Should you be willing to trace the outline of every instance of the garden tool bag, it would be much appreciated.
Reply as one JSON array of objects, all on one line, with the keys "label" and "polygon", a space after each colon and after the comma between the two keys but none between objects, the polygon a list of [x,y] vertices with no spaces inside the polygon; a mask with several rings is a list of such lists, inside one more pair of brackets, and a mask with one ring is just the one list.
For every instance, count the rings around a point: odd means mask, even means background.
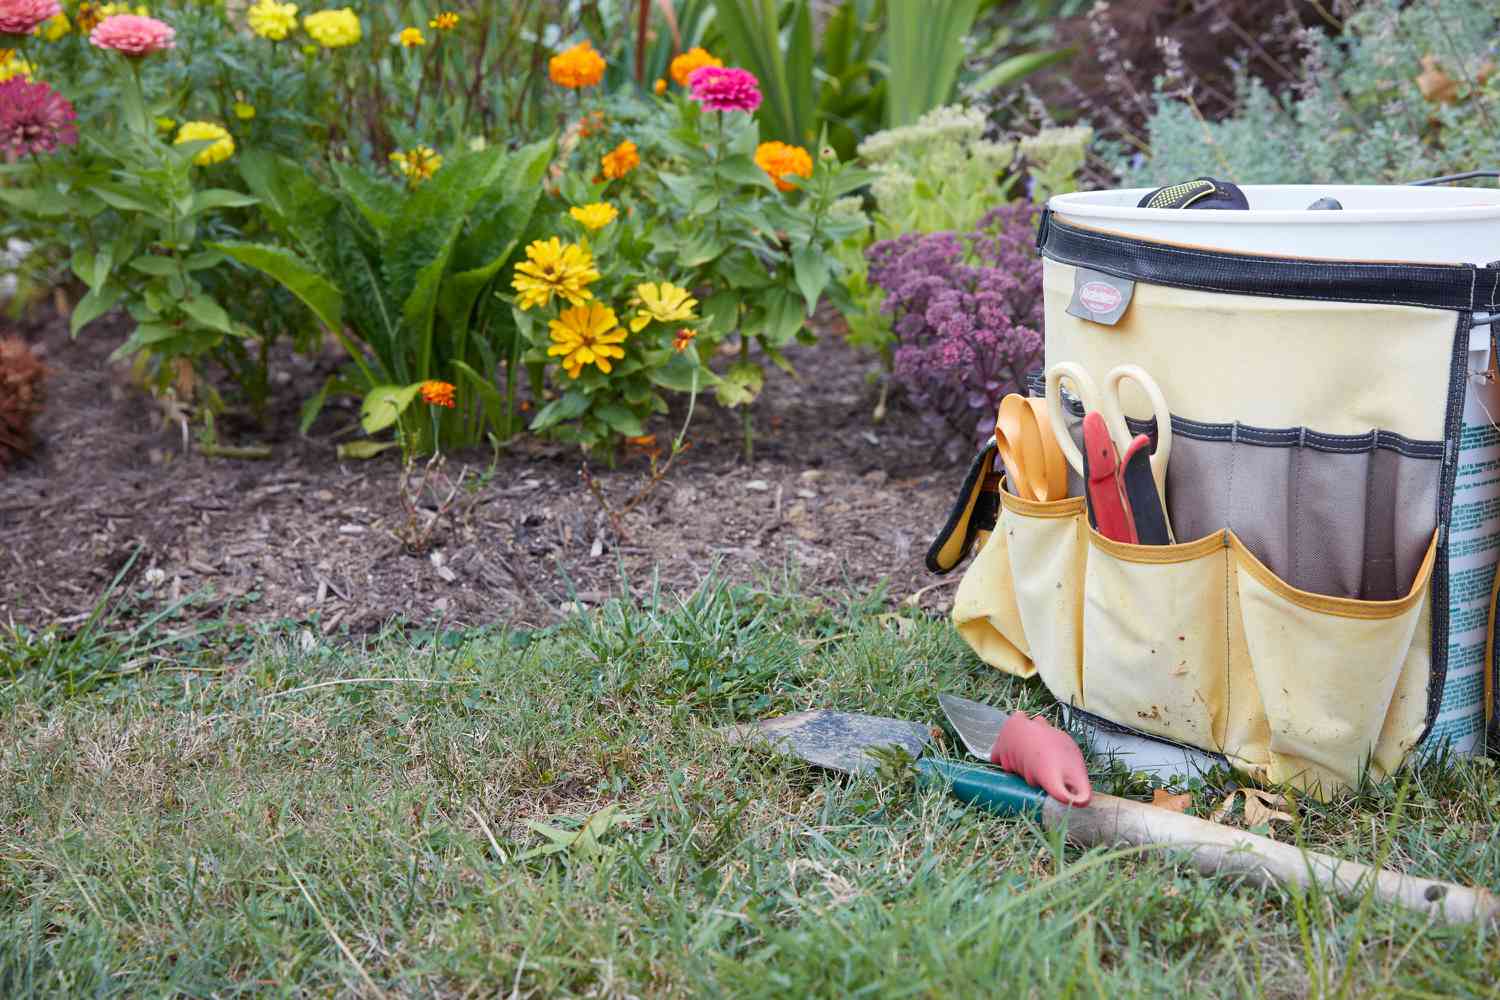
[{"label": "garden tool bag", "polygon": [[[1154,376],[1171,413],[1173,437],[1164,493],[1176,543],[1146,546],[1112,541],[1091,528],[1077,476],[1063,499],[1025,501],[1007,489],[991,443],[972,465],[951,515],[928,555],[929,569],[946,573],[975,552],[956,592],[952,615],[960,633],[985,662],[1020,677],[1038,676],[1059,700],[1097,728],[1194,748],[1267,782],[1285,782],[1319,796],[1393,771],[1415,750],[1444,746],[1470,753],[1483,745],[1485,720],[1494,718],[1496,559],[1500,552],[1500,436],[1490,419],[1472,420],[1494,380],[1492,332],[1474,327],[1500,303],[1500,260],[1488,266],[1347,261],[1238,253],[1149,240],[1060,221],[1044,212],[1038,240],[1044,263],[1046,361],[1079,364],[1100,384],[1115,365],[1138,365]],[[1132,432],[1156,435],[1151,405],[1126,382],[1120,398]],[[1081,403],[1065,395],[1067,419],[1081,422]]]}]

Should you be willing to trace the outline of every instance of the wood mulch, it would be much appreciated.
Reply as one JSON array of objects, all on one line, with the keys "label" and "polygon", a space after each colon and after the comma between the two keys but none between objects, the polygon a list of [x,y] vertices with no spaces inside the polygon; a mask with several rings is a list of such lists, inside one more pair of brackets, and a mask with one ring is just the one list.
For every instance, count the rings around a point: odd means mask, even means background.
[{"label": "wood mulch", "polygon": [[[813,592],[868,592],[884,582],[892,602],[916,595],[927,609],[946,608],[953,588],[924,570],[921,560],[959,485],[963,469],[942,453],[947,442],[895,398],[883,423],[872,422],[874,362],[830,333],[816,346],[789,350],[797,379],[772,368],[755,414],[759,434],[754,464],[741,462],[739,414],[700,404],[689,432],[690,447],[649,495],[614,525],[598,496],[618,513],[650,478],[647,458],[632,454],[615,469],[590,468],[597,494],[587,486],[577,450],[523,436],[493,457],[487,448],[451,457],[443,474],[464,474],[463,488],[417,552],[401,541],[431,521],[437,504],[430,492],[410,514],[400,498],[401,463],[389,453],[368,461],[340,460],[335,445],[353,438],[354,403],[333,403],[304,438],[296,432],[298,405],[338,365],[338,357],[279,357],[269,427],[224,418],[218,426],[224,443],[271,445],[271,461],[205,458],[168,413],[132,382],[128,365],[107,360],[124,335],[123,325],[70,340],[63,321],[41,307],[14,331],[42,348],[51,371],[35,456],[0,476],[0,621],[35,627],[82,623],[122,566],[131,565],[124,585],[136,612],[195,594],[187,614],[246,622],[286,619],[315,623],[326,632],[368,632],[391,622],[544,625],[628,590],[686,592],[715,572],[728,580]],[[652,428],[664,443],[675,433],[680,410]]]}]

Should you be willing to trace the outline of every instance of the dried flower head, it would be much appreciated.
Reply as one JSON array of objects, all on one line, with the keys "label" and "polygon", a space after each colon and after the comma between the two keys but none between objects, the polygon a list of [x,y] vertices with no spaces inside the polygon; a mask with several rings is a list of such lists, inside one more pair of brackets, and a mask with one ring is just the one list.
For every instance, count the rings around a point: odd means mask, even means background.
[{"label": "dried flower head", "polygon": [[754,74],[744,69],[705,66],[693,71],[689,78],[692,100],[700,102],[708,110],[754,112],[761,104],[762,96],[757,79]]},{"label": "dried flower head", "polygon": [[589,41],[585,40],[551,58],[549,62],[549,76],[554,83],[565,88],[576,89],[597,85],[602,79],[606,66],[605,60],[593,47]]},{"label": "dried flower head", "polygon": [[75,123],[77,117],[73,105],[44,82],[31,83],[19,76],[0,82],[0,155],[13,162],[23,156],[54,152],[59,146],[76,144],[78,135]]},{"label": "dried flower head", "polygon": [[98,48],[115,50],[130,58],[137,58],[175,47],[175,30],[162,22],[150,17],[132,14],[115,14],[104,17],[90,33],[89,42]]}]

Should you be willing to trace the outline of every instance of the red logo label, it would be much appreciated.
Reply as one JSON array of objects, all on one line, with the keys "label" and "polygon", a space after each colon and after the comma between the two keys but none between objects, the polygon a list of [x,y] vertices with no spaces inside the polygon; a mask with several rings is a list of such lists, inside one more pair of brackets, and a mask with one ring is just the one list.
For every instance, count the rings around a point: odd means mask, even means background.
[{"label": "red logo label", "polygon": [[1123,300],[1123,296],[1120,290],[1109,284],[1099,281],[1089,281],[1081,286],[1078,292],[1079,302],[1090,311],[1096,313],[1108,313],[1118,308]]}]

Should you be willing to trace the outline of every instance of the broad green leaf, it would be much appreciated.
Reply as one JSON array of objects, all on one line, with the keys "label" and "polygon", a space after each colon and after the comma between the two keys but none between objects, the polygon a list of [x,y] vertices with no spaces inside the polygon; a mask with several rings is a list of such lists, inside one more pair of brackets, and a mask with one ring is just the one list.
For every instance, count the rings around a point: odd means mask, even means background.
[{"label": "broad green leaf", "polygon": [[648,376],[653,384],[680,392],[702,391],[719,383],[719,377],[701,364],[695,345],[690,345],[683,350],[671,352],[671,358],[664,364],[652,369]]},{"label": "broad green leaf", "polygon": [[253,196],[227,189],[207,189],[193,194],[187,214],[194,215],[218,208],[241,207],[258,204],[259,199]]},{"label": "broad green leaf", "polygon": [[733,183],[755,186],[775,191],[775,185],[769,175],[748,156],[732,156],[722,161],[717,168],[719,175]]},{"label": "broad green leaf", "polygon": [[80,300],[74,308],[70,318],[70,335],[76,336],[81,329],[113,308],[125,294],[125,288],[117,286],[105,284],[91,289]]},{"label": "broad green leaf", "polygon": [[794,275],[798,288],[804,298],[806,314],[811,317],[830,278],[828,258],[823,251],[809,244],[797,248],[793,254]]},{"label": "broad green leaf", "polygon": [[142,254],[130,260],[128,266],[134,270],[146,274],[158,276],[178,274],[178,264],[173,258],[147,254]]},{"label": "broad green leaf", "polygon": [[964,40],[978,13],[980,0],[889,0],[888,9],[887,45],[889,68],[886,113],[888,127],[913,124],[922,114],[946,102],[953,89],[965,53]]},{"label": "broad green leaf", "polygon": [[146,201],[141,193],[117,185],[99,184],[91,187],[91,193],[115,208],[124,211],[141,212],[162,218],[161,206]]},{"label": "broad green leaf", "polygon": [[451,364],[476,392],[484,408],[486,418],[496,433],[503,433],[508,422],[509,412],[505,397],[499,391],[491,380],[486,378],[462,361],[456,360]]},{"label": "broad green leaf", "polygon": [[219,304],[207,295],[194,295],[183,300],[180,304],[182,310],[195,321],[201,325],[231,335],[235,330],[228,314]]},{"label": "broad green leaf", "polygon": [[331,264],[330,244],[336,239],[334,221],[340,203],[302,164],[262,150],[248,150],[236,159],[240,175],[260,202],[259,213],[267,218],[274,229],[296,245],[304,255],[313,259],[320,269],[328,271]]},{"label": "broad green leaf", "polygon": [[770,347],[780,347],[790,342],[804,326],[804,312],[798,297],[779,287],[767,293],[765,299],[765,327],[759,334]]},{"label": "broad green leaf", "polygon": [[339,182],[340,187],[371,226],[384,237],[389,227],[401,211],[403,204],[411,196],[400,187],[386,180],[374,178],[358,166],[336,164],[333,168]]},{"label": "broad green leaf", "polygon": [[736,329],[739,319],[739,313],[742,297],[740,293],[732,289],[715,293],[703,305],[704,331],[714,336],[722,336]]},{"label": "broad green leaf", "polygon": [[596,408],[592,412],[618,434],[629,437],[638,437],[644,434],[644,429],[638,417],[629,410],[616,404],[606,404]]},{"label": "broad green leaf", "polygon": [[395,441],[384,442],[371,440],[358,440],[338,445],[336,451],[337,457],[362,460],[372,458],[385,451],[398,447],[399,443]]},{"label": "broad green leaf", "polygon": [[983,74],[970,85],[966,85],[971,92],[984,94],[1008,86],[1033,73],[1068,59],[1076,53],[1076,48],[1023,53],[1004,60]]},{"label": "broad green leaf", "polygon": [[393,425],[416,397],[421,388],[421,382],[405,386],[383,385],[373,387],[366,393],[361,406],[361,427],[368,434],[374,434]]},{"label": "broad green leaf", "polygon": [[736,249],[720,257],[715,264],[715,269],[726,281],[733,290],[752,290],[767,287],[774,282],[764,264],[750,252],[742,249]]},{"label": "broad green leaf", "polygon": [[764,373],[761,367],[751,362],[739,361],[731,366],[715,387],[715,395],[721,405],[732,408],[753,402],[759,396],[764,384]]},{"label": "broad green leaf", "polygon": [[679,251],[676,262],[679,266],[689,268],[698,266],[718,258],[728,247],[727,241],[712,231],[712,227],[705,226],[694,233]]},{"label": "broad green leaf", "polygon": [[573,419],[583,414],[589,407],[589,395],[573,388],[542,408],[533,419],[530,425],[530,430],[537,431],[546,429],[563,421]]},{"label": "broad green leaf", "polygon": [[296,254],[283,248],[260,244],[227,241],[207,244],[212,248],[248,266],[256,268],[279,282],[312,310],[319,320],[332,330],[339,331],[343,329],[343,301],[339,290],[327,279]]},{"label": "broad green leaf", "polygon": [[300,434],[305,436],[323,409],[335,379],[330,376],[324,382],[319,390],[312,396],[305,400],[300,409],[298,429]]},{"label": "broad green leaf", "polygon": [[68,215],[74,207],[70,199],[54,193],[44,192],[33,189],[0,187],[0,201],[28,214],[45,217]]}]

